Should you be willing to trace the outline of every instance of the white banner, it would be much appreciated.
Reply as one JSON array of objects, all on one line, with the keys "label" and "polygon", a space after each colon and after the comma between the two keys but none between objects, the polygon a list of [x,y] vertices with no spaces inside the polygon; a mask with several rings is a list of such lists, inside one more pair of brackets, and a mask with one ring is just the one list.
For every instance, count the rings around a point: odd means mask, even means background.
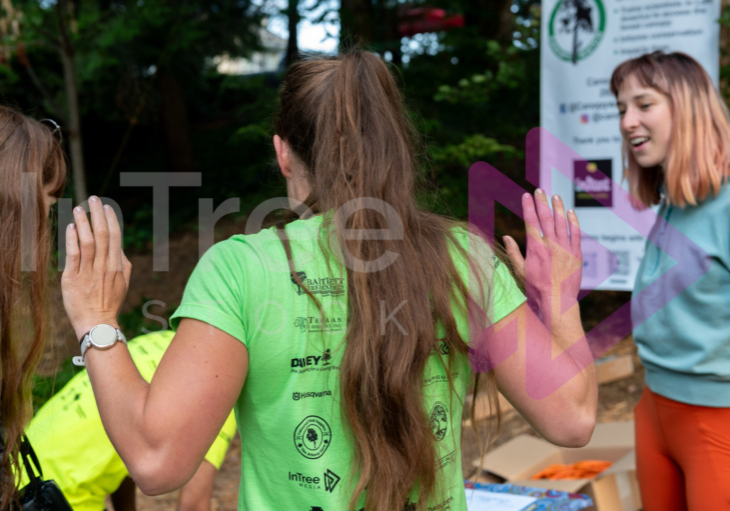
[{"label": "white banner", "polygon": [[[540,185],[550,194],[559,193],[567,206],[575,209],[583,230],[612,253],[600,249],[588,239],[583,245],[584,261],[582,289],[631,290],[644,250],[645,239],[616,215],[612,209],[629,207],[625,198],[616,195],[608,184],[591,178],[591,173],[598,169],[626,187],[622,179],[621,140],[618,111],[608,85],[612,72],[620,62],[655,50],[684,52],[695,58],[706,70],[716,85],[719,79],[719,30],[720,0],[543,0],[541,34],[541,125],[589,162],[574,165],[572,182],[550,166],[550,149],[541,145]],[[612,207],[603,207],[583,191],[589,187],[592,191],[605,190]],[[653,222],[655,217],[649,210],[635,215],[646,222]]]}]

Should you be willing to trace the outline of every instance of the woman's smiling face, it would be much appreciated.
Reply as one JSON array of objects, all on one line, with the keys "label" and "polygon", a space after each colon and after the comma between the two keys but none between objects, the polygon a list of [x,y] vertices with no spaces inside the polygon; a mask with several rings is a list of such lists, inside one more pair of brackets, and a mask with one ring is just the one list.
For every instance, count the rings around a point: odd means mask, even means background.
[{"label": "woman's smiling face", "polygon": [[633,74],[624,79],[617,96],[617,104],[620,115],[620,129],[624,140],[640,166],[646,168],[658,165],[665,166],[671,135],[672,119],[671,104],[668,96],[653,88],[642,86]]}]

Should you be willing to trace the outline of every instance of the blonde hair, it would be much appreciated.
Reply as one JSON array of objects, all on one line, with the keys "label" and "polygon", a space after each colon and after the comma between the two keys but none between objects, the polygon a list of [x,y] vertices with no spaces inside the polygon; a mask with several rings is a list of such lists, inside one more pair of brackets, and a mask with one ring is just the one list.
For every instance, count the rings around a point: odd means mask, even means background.
[{"label": "blonde hair", "polygon": [[629,183],[630,192],[648,206],[659,203],[663,186],[667,202],[682,207],[688,204],[695,205],[706,198],[711,190],[716,196],[730,172],[728,164],[730,141],[730,128],[728,110],[706,72],[698,62],[686,54],[677,52],[668,54],[659,51],[622,62],[613,72],[610,84],[612,93],[616,96],[625,79],[633,74],[642,86],[653,88],[669,97],[672,113],[672,127],[664,172],[660,166],[645,168],[640,166],[624,140],[623,148],[624,173]]}]

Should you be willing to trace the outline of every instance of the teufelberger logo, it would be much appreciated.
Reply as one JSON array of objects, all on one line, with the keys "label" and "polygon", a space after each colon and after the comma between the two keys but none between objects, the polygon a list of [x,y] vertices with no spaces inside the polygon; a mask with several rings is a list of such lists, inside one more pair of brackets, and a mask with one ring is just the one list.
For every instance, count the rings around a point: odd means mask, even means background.
[{"label": "teufelberger logo", "polygon": [[551,49],[558,58],[575,64],[592,54],[600,43],[604,35],[606,19],[605,10],[602,0],[559,0],[550,16],[548,30],[549,44]]},{"label": "teufelberger logo", "polygon": [[318,416],[310,415],[303,420],[296,428],[294,434],[294,443],[297,450],[304,457],[310,459],[316,459],[321,457],[330,445],[332,435],[330,426],[325,420]]},{"label": "teufelberger logo", "polygon": [[294,326],[299,328],[301,333],[308,332],[308,333],[325,332],[335,332],[342,331],[344,323],[342,317],[327,317],[323,318],[319,316],[310,316],[306,317],[297,317],[294,323]]},{"label": "teufelberger logo", "polygon": [[436,402],[433,407],[429,416],[431,428],[434,434],[439,441],[443,440],[447,432],[448,420],[447,408],[446,405],[440,402]]},{"label": "teufelberger logo", "polygon": [[291,280],[295,287],[298,295],[307,294],[302,287],[296,280],[295,275],[312,294],[318,294],[322,296],[330,296],[334,297],[343,295],[345,291],[344,278],[331,277],[313,278],[308,278],[306,272],[301,271],[291,275]]}]

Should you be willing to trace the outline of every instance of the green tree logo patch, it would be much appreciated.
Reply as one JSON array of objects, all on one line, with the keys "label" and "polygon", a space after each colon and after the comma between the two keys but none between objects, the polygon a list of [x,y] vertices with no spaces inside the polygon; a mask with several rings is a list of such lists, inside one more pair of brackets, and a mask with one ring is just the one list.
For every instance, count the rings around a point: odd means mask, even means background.
[{"label": "green tree logo patch", "polygon": [[606,18],[604,5],[601,0],[560,0],[551,13],[549,23],[549,46],[558,58],[575,64],[579,61],[584,59],[594,52],[602,40],[605,30]]},{"label": "green tree logo patch", "polygon": [[294,434],[294,441],[297,451],[306,458],[311,459],[316,459],[322,456],[329,446],[332,435],[330,426],[325,420],[317,416],[312,415],[305,418],[296,428]]}]

